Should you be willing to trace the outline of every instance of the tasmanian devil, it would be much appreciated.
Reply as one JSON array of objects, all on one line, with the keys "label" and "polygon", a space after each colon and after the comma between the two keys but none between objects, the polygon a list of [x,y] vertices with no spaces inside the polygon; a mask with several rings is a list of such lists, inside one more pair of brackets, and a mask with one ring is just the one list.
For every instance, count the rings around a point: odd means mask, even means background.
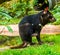
[{"label": "tasmanian devil", "polygon": [[33,44],[32,39],[32,35],[33,33],[37,33],[37,36],[36,37],[39,44],[43,43],[42,42],[40,38],[40,32],[42,28],[42,26],[46,25],[48,23],[56,21],[56,20],[51,13],[52,12],[42,10],[42,11],[37,14],[26,16],[23,18],[19,24],[19,33],[21,37],[23,43],[19,46],[13,48],[23,48],[27,46],[29,44]]}]

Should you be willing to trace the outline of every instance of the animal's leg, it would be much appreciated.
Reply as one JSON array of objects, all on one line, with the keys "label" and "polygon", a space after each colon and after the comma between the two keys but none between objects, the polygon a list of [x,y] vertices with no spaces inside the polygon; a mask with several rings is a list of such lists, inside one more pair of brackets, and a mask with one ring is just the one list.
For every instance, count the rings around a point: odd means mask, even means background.
[{"label": "animal's leg", "polygon": [[43,44],[42,43],[40,36],[40,32],[38,32],[38,35],[36,37],[39,44]]}]

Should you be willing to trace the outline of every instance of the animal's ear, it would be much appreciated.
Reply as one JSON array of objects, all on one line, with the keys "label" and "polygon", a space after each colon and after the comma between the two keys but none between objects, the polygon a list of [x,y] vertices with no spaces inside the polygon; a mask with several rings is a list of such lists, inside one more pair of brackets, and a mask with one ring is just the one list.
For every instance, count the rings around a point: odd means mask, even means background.
[{"label": "animal's ear", "polygon": [[46,14],[47,12],[48,11],[43,11],[43,14]]},{"label": "animal's ear", "polygon": [[43,14],[46,14],[48,12],[49,8],[47,7],[46,7],[43,12]]}]

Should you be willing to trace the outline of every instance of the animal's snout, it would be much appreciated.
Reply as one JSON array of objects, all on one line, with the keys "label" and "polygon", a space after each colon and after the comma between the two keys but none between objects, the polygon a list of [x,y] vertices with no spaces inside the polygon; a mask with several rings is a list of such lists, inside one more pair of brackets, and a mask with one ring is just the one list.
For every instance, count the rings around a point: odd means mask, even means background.
[{"label": "animal's snout", "polygon": [[50,21],[51,22],[55,22],[57,20],[55,18],[51,18]]}]

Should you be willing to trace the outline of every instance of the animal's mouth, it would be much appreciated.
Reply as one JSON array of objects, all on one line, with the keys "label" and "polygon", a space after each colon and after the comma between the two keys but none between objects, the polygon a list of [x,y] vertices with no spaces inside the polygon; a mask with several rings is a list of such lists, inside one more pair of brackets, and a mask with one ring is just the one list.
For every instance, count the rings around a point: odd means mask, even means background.
[{"label": "animal's mouth", "polygon": [[55,22],[56,20],[57,19],[54,18],[50,19],[50,22]]}]

